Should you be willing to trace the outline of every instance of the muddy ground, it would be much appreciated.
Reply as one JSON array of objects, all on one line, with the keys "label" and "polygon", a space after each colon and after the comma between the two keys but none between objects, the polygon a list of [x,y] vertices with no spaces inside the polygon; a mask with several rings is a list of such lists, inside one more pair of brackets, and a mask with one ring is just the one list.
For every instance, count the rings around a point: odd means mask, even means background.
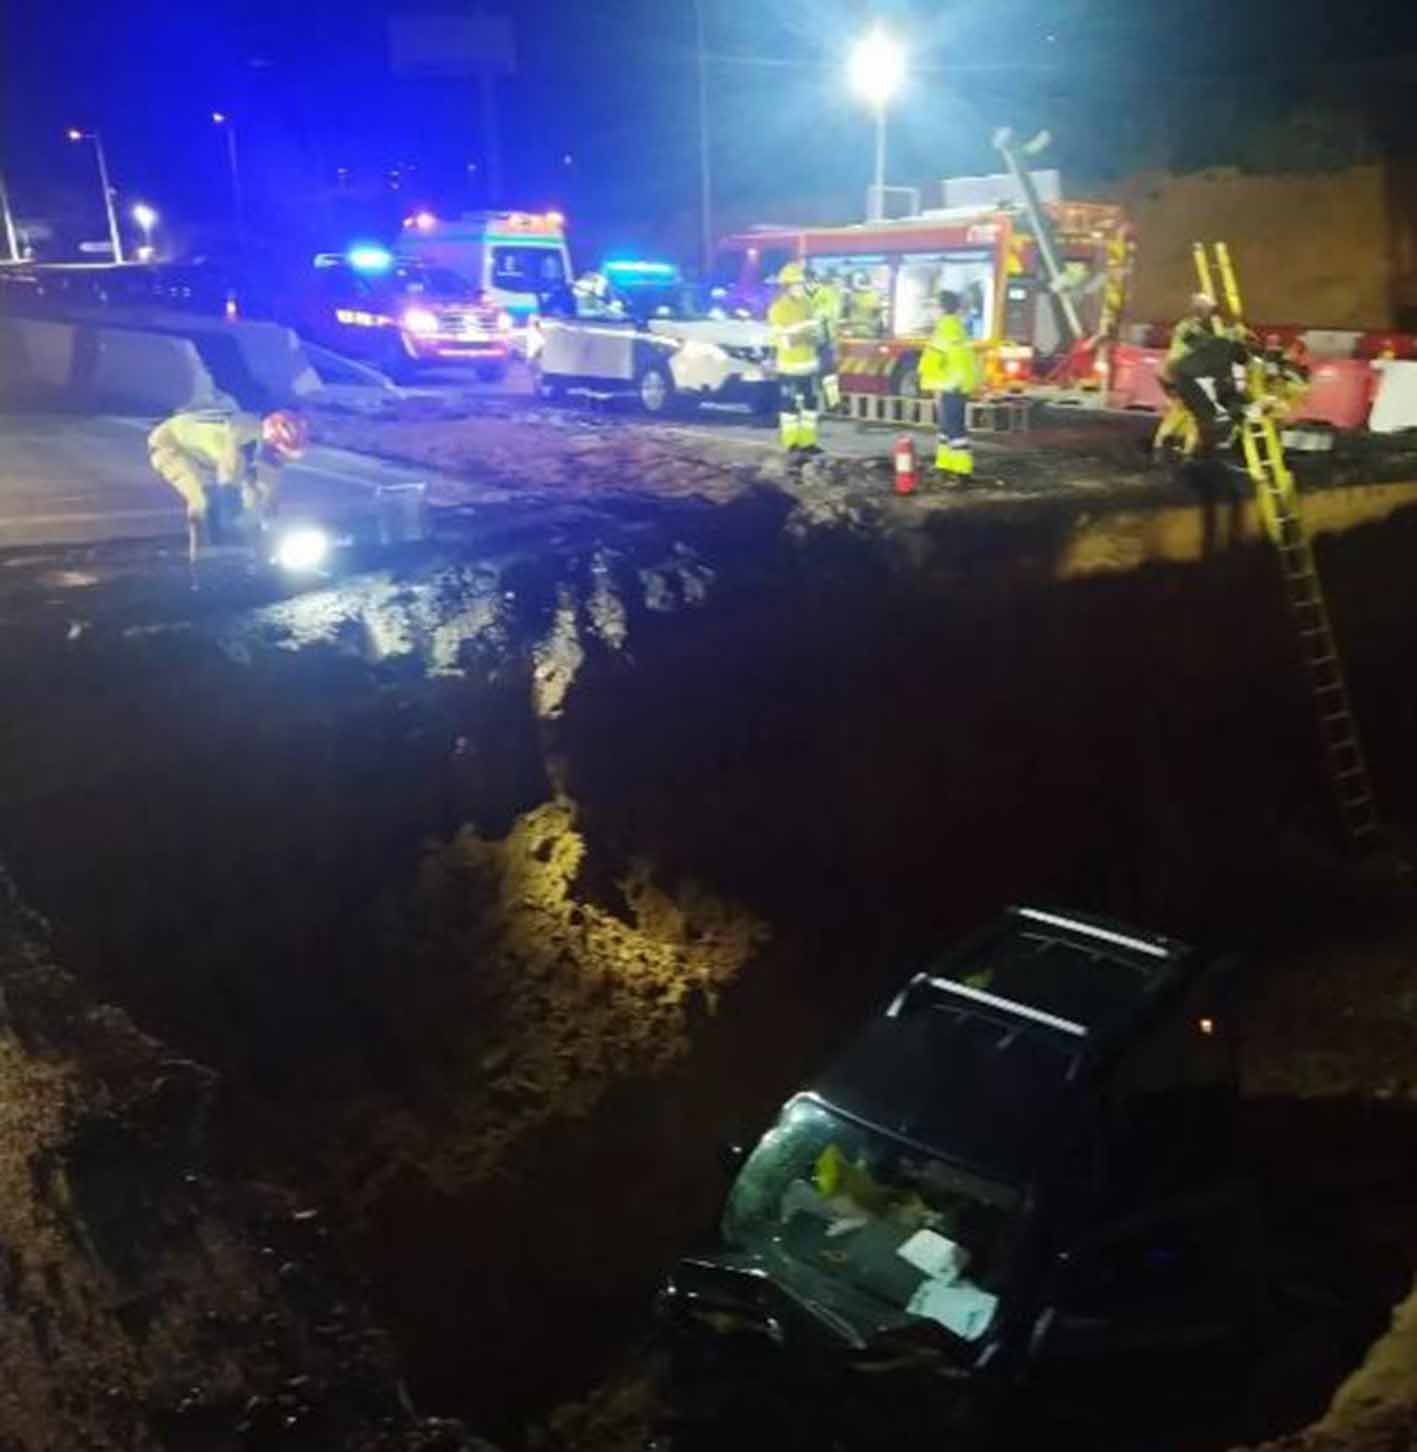
[{"label": "muddy ground", "polygon": [[[1417,1265],[1407,1107],[1417,1072],[1403,971],[1415,936],[1409,894],[1391,871],[1341,861],[1272,559],[1242,540],[1194,565],[1156,563],[1060,578],[1084,516],[1106,539],[1109,495],[1029,500],[1021,490],[909,513],[830,469],[802,489],[756,474],[648,502],[608,490],[567,502],[548,479],[530,501],[484,494],[438,546],[290,599],[214,566],[193,596],[180,563],[122,554],[32,561],[5,573],[0,658],[10,690],[0,765],[0,855],[55,926],[57,952],[85,986],[185,1057],[215,1069],[208,1143],[220,1183],[280,1182],[320,1214],[395,1342],[414,1404],[455,1416],[502,1445],[627,1446],[644,1426],[642,1346],[656,1278],[711,1223],[723,1188],[715,1147],[727,1133],[752,1129],[928,945],[962,932],[1012,898],[1047,898],[1250,951],[1255,967],[1247,1117],[1286,1247],[1339,1246],[1353,1284],[1313,1292],[1264,1415],[1206,1429],[1207,1447],[1289,1430],[1316,1416],[1377,1331]],[[1398,826],[1417,818],[1407,747],[1417,720],[1412,511],[1321,542],[1383,801]]]}]

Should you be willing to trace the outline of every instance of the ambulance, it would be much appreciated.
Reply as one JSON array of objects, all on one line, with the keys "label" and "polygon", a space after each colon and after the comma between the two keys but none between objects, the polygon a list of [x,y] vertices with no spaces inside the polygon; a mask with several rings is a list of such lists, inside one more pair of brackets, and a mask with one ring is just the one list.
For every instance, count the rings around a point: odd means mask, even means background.
[{"label": "ambulance", "polygon": [[520,332],[539,310],[541,299],[568,285],[573,279],[562,214],[554,213],[468,211],[455,219],[442,219],[425,210],[405,219],[395,250],[400,257],[458,273],[489,301],[512,316]]}]

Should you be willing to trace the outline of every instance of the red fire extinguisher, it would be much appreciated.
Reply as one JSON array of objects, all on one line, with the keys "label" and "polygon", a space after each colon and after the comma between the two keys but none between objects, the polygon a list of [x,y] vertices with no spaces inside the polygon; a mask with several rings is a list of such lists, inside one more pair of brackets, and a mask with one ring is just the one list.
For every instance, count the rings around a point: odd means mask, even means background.
[{"label": "red fire extinguisher", "polygon": [[918,466],[913,437],[909,435],[902,435],[897,440],[893,449],[895,491],[896,495],[909,495],[915,492],[918,482]]}]

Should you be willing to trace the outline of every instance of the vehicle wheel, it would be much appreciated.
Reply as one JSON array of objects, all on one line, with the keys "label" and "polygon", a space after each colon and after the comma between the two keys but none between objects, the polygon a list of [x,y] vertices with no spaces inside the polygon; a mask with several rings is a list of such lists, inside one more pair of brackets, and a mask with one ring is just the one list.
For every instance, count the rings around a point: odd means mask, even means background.
[{"label": "vehicle wheel", "polygon": [[533,388],[537,397],[547,402],[558,403],[564,401],[566,393],[564,385],[555,375],[548,377],[538,364],[532,364]]},{"label": "vehicle wheel", "polygon": [[922,396],[919,380],[918,365],[913,362],[904,362],[891,376],[891,391],[894,395],[905,398],[916,399]]},{"label": "vehicle wheel", "polygon": [[506,363],[480,364],[476,370],[476,375],[480,381],[487,383],[501,382],[506,378],[508,369]]},{"label": "vehicle wheel", "polygon": [[660,363],[650,363],[636,381],[636,391],[641,405],[646,413],[656,416],[662,416],[668,413],[673,406],[675,393],[673,381],[668,372]]}]

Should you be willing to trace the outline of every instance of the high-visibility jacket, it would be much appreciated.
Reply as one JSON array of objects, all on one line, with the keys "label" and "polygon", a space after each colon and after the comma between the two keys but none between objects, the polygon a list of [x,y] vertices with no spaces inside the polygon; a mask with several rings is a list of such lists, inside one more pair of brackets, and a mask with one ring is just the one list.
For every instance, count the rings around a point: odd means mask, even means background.
[{"label": "high-visibility jacket", "polygon": [[201,469],[210,470],[218,485],[241,485],[247,506],[273,507],[280,472],[263,457],[261,449],[262,421],[257,414],[210,409],[176,413],[153,429],[147,439],[153,465],[183,496],[192,511],[200,513],[204,506]]},{"label": "high-visibility jacket", "polygon": [[845,305],[844,330],[860,336],[878,336],[883,330],[885,303],[883,295],[874,288],[852,290],[847,296]]},{"label": "high-visibility jacket", "polygon": [[1174,327],[1164,366],[1167,376],[1182,375],[1195,377],[1220,376],[1245,356],[1242,346],[1244,331],[1242,327],[1228,325],[1217,317],[1203,319],[1192,314],[1183,319]]},{"label": "high-visibility jacket", "polygon": [[829,342],[835,339],[842,321],[845,301],[842,291],[834,282],[822,282],[811,292],[810,298],[814,312],[821,322],[825,338]]},{"label": "high-visibility jacket", "polygon": [[769,308],[767,319],[775,334],[778,374],[786,376],[804,376],[818,373],[820,366],[819,345],[822,326],[811,299],[805,295],[782,292]]},{"label": "high-visibility jacket", "polygon": [[938,321],[922,355],[919,376],[920,388],[927,392],[973,392],[979,382],[976,356],[963,322],[957,314],[945,314]]}]

